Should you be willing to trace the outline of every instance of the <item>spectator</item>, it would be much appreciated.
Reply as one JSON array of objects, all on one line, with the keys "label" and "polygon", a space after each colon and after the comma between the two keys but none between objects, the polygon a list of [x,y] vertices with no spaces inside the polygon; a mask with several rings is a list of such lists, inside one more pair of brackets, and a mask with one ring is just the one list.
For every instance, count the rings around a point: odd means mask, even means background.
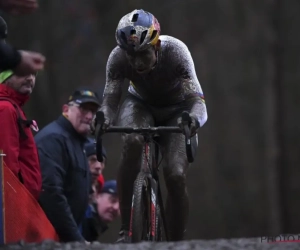
[{"label": "spectator", "polygon": [[102,189],[104,185],[104,181],[105,182],[103,174],[102,175],[101,173],[97,179],[96,190],[95,188],[97,194],[98,193],[102,190]]},{"label": "spectator", "polygon": [[100,183],[100,186],[102,182],[101,179],[103,179],[102,172],[105,167],[106,161],[106,151],[104,147],[102,147],[103,162],[99,162],[97,159],[96,150],[96,145],[94,141],[92,140],[85,145],[85,149],[86,155],[88,158],[89,167],[92,177],[92,189],[93,195],[95,198],[97,188],[98,188]]},{"label": "spectator", "polygon": [[33,74],[38,71],[43,69],[45,60],[44,56],[40,54],[35,52],[25,51],[19,51],[14,48],[9,44],[7,44],[5,40],[7,37],[8,33],[6,21],[0,16],[0,68],[3,72],[3,70],[11,69],[18,75],[23,76]]},{"label": "spectator", "polygon": [[3,160],[7,166],[19,179],[33,196],[38,199],[41,189],[41,174],[37,151],[33,136],[30,128],[36,130],[38,129],[36,123],[27,119],[22,109],[23,105],[28,101],[29,97],[32,92],[35,85],[36,75],[19,76],[15,75],[11,70],[7,70],[0,73],[0,125],[0,149],[2,149],[6,155]]},{"label": "spectator", "polygon": [[100,193],[98,194],[97,199],[97,210],[98,214],[103,222],[108,223],[109,223],[116,219],[120,214],[119,205],[119,201],[117,193],[117,184],[116,180],[108,180],[110,181],[106,181]]},{"label": "spectator", "polygon": [[0,42],[5,42],[5,40],[7,37],[8,30],[7,29],[7,24],[5,20],[0,16]]},{"label": "spectator", "polygon": [[[102,172],[105,167],[106,157],[106,152],[103,146],[102,149],[103,162],[99,162],[97,159],[96,150],[96,145],[94,140],[90,140],[85,146],[85,149],[86,155],[88,158],[89,167],[91,175],[92,175],[92,184],[90,192],[89,206],[88,207],[85,214],[84,220],[90,217],[91,209],[93,205],[96,201],[97,193],[98,192],[102,189],[105,181]],[[80,225],[80,229],[82,233],[82,225]]]},{"label": "spectator", "polygon": [[102,234],[108,229],[108,224],[120,216],[119,203],[119,199],[117,193],[117,185],[115,180],[106,181],[101,191],[97,196],[95,204],[90,205],[88,210],[86,214],[85,220],[83,221],[82,228],[83,235],[87,241],[97,241]]},{"label": "spectator", "polygon": [[92,91],[85,89],[77,89],[69,98],[67,104],[63,105],[63,115],[56,120],[45,127],[35,137],[38,148],[40,158],[43,182],[42,183],[43,191],[40,198],[40,203],[46,214],[56,230],[61,240],[65,242],[78,241],[85,241],[78,228],[82,221],[88,204],[91,181],[87,158],[84,152],[84,144],[87,143],[87,137],[90,131],[90,126],[93,118],[99,106],[98,96]]}]

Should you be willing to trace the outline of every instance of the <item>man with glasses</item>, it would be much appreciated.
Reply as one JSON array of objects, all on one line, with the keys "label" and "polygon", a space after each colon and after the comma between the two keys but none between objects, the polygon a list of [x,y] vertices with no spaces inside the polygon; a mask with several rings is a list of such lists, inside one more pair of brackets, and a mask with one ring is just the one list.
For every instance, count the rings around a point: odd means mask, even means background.
[{"label": "man with glasses", "polygon": [[35,136],[36,143],[38,148],[42,174],[42,190],[39,201],[47,216],[53,225],[57,232],[61,241],[65,242],[78,241],[85,241],[78,228],[84,216],[89,200],[89,196],[91,184],[91,178],[87,158],[85,153],[84,146],[88,141],[87,137],[90,132],[90,126],[94,116],[100,105],[98,97],[96,93],[84,88],[75,90],[69,98],[67,103],[62,106],[62,115],[44,128]]}]

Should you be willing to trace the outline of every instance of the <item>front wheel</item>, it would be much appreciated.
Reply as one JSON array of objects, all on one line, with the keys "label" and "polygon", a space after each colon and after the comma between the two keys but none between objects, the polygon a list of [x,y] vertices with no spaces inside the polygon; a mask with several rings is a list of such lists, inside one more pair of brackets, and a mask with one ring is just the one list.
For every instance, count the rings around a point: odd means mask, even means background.
[{"label": "front wheel", "polygon": [[161,230],[162,225],[161,220],[159,205],[156,203],[157,199],[156,185],[155,181],[147,176],[147,174],[140,172],[137,177],[134,184],[134,188],[132,201],[131,220],[130,227],[130,231],[129,235],[131,238],[132,243],[143,241],[162,241]]},{"label": "front wheel", "polygon": [[145,240],[149,240],[149,236],[151,225],[151,212],[150,208],[151,200],[151,192],[148,178],[144,172],[140,172],[135,180],[132,200],[131,217],[131,224],[129,236],[131,237],[132,244],[138,242]]}]

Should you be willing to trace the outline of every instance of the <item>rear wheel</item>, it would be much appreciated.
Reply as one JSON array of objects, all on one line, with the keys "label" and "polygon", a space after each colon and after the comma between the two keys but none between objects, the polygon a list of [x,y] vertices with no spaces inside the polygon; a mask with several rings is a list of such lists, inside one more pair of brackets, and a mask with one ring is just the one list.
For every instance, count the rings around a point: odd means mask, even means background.
[{"label": "rear wheel", "polygon": [[132,202],[131,221],[131,229],[130,231],[132,243],[143,241],[149,241],[151,237],[150,235],[151,233],[151,189],[149,180],[144,172],[140,172],[137,177],[134,184],[133,198]]}]

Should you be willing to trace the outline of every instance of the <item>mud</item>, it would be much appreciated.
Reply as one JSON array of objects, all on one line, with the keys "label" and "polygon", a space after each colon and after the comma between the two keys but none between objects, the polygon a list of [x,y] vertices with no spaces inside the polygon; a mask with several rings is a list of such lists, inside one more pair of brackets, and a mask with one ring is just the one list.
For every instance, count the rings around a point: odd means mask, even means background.
[{"label": "mud", "polygon": [[196,249],[203,250],[239,250],[243,249],[250,250],[280,250],[285,249],[292,250],[296,250],[300,249],[300,243],[290,242],[275,242],[253,238],[245,239],[247,238],[242,238],[238,239],[228,239],[206,240],[197,240],[177,242],[171,242],[153,243],[145,242],[134,244],[102,244],[98,242],[94,242],[89,245],[84,245],[86,244],[76,242],[72,243],[67,243],[63,244],[51,241],[45,241],[39,244],[28,244],[21,242],[15,244],[11,244],[5,245],[0,246],[0,250],[4,249],[41,250],[82,250],[86,249],[111,250],[148,250],[152,249],[159,250],[192,250]]}]

